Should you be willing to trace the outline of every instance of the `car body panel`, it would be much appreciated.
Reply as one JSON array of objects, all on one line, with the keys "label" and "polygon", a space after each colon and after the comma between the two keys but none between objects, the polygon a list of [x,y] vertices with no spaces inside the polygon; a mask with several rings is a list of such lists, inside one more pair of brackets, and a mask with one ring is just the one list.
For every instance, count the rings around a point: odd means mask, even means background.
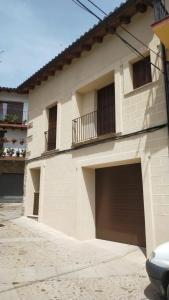
[{"label": "car body panel", "polygon": [[161,267],[168,268],[169,268],[169,242],[163,244],[159,246],[158,246],[154,252],[155,253],[155,257],[152,258],[151,261],[152,262],[157,265]]},{"label": "car body panel", "polygon": [[166,296],[167,288],[167,287],[169,284],[169,242],[167,242],[157,247],[153,252],[151,256],[146,262],[146,269],[150,280],[154,287],[164,296]]}]

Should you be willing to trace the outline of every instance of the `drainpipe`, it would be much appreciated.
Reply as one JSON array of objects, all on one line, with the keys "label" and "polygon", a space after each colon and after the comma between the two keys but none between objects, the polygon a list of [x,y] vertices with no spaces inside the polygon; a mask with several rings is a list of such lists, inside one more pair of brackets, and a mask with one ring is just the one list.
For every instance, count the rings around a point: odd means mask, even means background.
[{"label": "drainpipe", "polygon": [[164,77],[165,93],[166,102],[167,114],[168,130],[168,134],[169,132],[169,61],[167,61],[166,50],[163,44],[161,45],[162,53],[162,59],[163,67]]},{"label": "drainpipe", "polygon": [[[169,132],[169,61],[167,61],[167,58],[165,46],[162,43],[161,46],[162,60],[164,76],[165,96],[166,100],[167,118],[168,128],[168,134]],[[165,0],[154,0],[154,15],[155,21],[159,21],[166,17],[169,14],[165,7]]]}]

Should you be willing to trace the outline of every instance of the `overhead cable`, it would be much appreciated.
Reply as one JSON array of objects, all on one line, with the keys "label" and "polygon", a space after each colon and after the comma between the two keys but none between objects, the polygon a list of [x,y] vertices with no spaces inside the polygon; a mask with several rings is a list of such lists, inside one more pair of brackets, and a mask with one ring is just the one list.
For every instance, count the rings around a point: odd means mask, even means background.
[{"label": "overhead cable", "polygon": [[[130,48],[131,51],[140,56],[143,58],[145,58],[145,56],[130,43],[124,38],[119,34],[116,32],[114,32],[115,35],[129,48]],[[72,0],[76,5],[80,6],[80,7],[94,16],[100,21],[104,21],[90,9],[81,1],[79,0]],[[160,68],[150,61],[150,65],[154,66],[157,69],[161,72],[163,73],[163,72]],[[89,1],[93,2],[91,0]]]},{"label": "overhead cable", "polygon": [[[118,26],[125,31],[137,41],[142,44],[142,45],[148,49],[153,53],[159,57],[161,58],[161,55],[152,49],[141,40],[133,34],[123,26],[121,25]],[[91,0],[86,0],[93,5],[95,7],[102,13],[106,16],[108,16],[108,14],[101,8],[97,5]]]}]

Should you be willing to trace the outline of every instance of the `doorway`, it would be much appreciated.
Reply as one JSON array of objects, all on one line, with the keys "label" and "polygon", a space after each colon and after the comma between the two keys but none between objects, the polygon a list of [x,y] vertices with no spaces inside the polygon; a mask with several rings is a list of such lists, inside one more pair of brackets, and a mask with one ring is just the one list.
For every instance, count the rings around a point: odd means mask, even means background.
[{"label": "doorway", "polygon": [[40,168],[36,168],[38,169],[32,169],[31,172],[32,179],[33,185],[33,215],[37,216],[39,213],[39,204],[40,188]]}]

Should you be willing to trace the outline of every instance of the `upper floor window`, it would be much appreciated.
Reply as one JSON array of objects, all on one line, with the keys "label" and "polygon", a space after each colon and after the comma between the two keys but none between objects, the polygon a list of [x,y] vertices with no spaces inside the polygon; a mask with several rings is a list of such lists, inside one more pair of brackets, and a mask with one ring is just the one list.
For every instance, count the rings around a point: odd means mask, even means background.
[{"label": "upper floor window", "polygon": [[25,105],[21,102],[12,102],[0,101],[0,119],[1,121],[5,121],[11,123],[22,123],[27,120],[25,119],[24,121],[24,116],[23,105]]},{"label": "upper floor window", "polygon": [[132,64],[133,72],[133,88],[135,89],[144,85],[150,82],[152,82],[151,66],[150,61],[150,55]]},{"label": "upper floor window", "polygon": [[47,141],[47,151],[53,150],[56,149],[56,141],[57,125],[57,105],[56,105],[49,108],[48,113],[48,124]]},{"label": "upper floor window", "polygon": [[111,85],[106,86],[103,88],[98,90],[97,93],[97,132],[98,136],[113,132],[114,134],[115,130],[115,87],[114,83],[109,84]]}]

